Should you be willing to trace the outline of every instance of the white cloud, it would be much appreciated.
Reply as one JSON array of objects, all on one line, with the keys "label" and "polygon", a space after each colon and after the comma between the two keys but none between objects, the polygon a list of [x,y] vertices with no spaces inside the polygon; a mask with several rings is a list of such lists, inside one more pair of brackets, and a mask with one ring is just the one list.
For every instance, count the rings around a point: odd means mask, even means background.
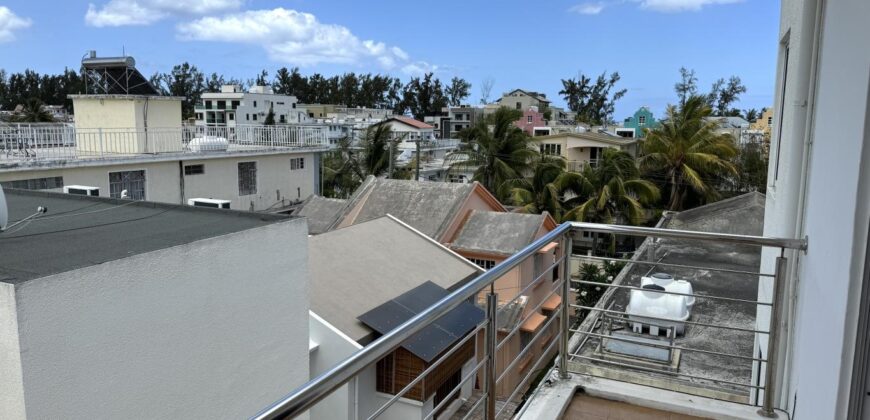
[{"label": "white cloud", "polygon": [[409,63],[402,67],[402,72],[411,76],[421,76],[426,73],[435,72],[439,70],[439,66],[428,63],[424,61],[419,61],[415,62]]},{"label": "white cloud", "polygon": [[569,12],[588,15],[596,15],[600,13],[605,8],[605,4],[602,2],[598,2],[594,3],[587,3],[579,4],[575,5],[568,9]]},{"label": "white cloud", "polygon": [[722,4],[728,4],[741,2],[743,0],[639,0],[641,8],[662,12],[672,12],[695,11],[701,10],[704,6]]},{"label": "white cloud", "polygon": [[93,4],[89,4],[85,17],[85,21],[88,25],[97,27],[137,25],[148,25],[173,15],[196,16],[239,9],[243,3],[243,0],[111,0],[99,7]]},{"label": "white cloud", "polygon": [[388,70],[400,67],[407,72],[434,67],[424,63],[412,63],[407,53],[397,47],[371,40],[361,40],[344,26],[322,23],[312,14],[281,8],[267,10],[253,10],[230,14],[220,17],[204,17],[190,22],[179,24],[177,28],[180,39],[186,40],[243,43],[261,46],[272,60],[303,66],[325,63],[356,64],[374,62]]},{"label": "white cloud", "polygon": [[27,28],[31,26],[32,22],[30,19],[20,17],[15,14],[8,8],[4,6],[0,6],[0,43],[13,41],[15,38],[15,31]]}]

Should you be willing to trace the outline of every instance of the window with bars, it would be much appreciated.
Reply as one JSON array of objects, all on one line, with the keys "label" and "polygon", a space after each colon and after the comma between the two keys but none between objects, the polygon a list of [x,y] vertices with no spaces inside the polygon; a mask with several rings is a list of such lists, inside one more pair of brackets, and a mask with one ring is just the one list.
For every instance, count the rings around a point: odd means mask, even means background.
[{"label": "window with bars", "polygon": [[146,178],[144,170],[136,170],[134,171],[109,172],[109,187],[110,197],[115,198],[121,198],[125,189],[127,193],[126,198],[134,200],[146,200],[145,186]]},{"label": "window with bars", "polygon": [[198,164],[196,165],[185,165],[184,168],[184,174],[187,175],[197,175],[204,174],[204,165],[202,164]]},{"label": "window with bars", "polygon": [[63,177],[57,176],[59,177],[54,177],[36,178],[2,182],[0,185],[4,188],[24,189],[31,190],[60,189],[64,187]]},{"label": "window with bars", "polygon": [[249,195],[257,194],[257,169],[256,162],[238,162],[238,172],[239,194],[240,196]]},{"label": "window with bars", "polygon": [[638,121],[639,125],[644,125],[646,122],[646,116],[641,115],[641,116],[638,117]]},{"label": "window with bars", "polygon": [[291,158],[290,160],[290,164],[291,170],[295,170],[304,169],[304,158],[300,157],[301,158]]},{"label": "window with bars", "polygon": [[469,258],[469,260],[473,263],[486,270],[488,270],[494,267],[496,263],[494,260],[485,259],[473,258]]}]

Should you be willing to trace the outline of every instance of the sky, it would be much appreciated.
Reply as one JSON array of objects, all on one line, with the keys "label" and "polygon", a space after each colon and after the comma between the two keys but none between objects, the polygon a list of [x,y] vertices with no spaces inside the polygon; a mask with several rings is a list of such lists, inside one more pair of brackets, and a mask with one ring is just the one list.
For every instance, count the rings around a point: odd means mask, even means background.
[{"label": "sky", "polygon": [[442,81],[459,76],[472,83],[470,102],[479,102],[482,80],[493,81],[491,100],[516,87],[544,93],[558,106],[565,104],[559,94],[561,79],[618,71],[622,78],[617,87],[629,90],[616,107],[615,118],[621,120],[646,105],[659,117],[676,98],[673,89],[682,66],[696,70],[700,89],[705,92],[716,79],[738,75],[748,89],[736,106],[740,109],[770,107],[774,86],[780,1],[772,0],[646,0],[442,1],[186,0],[0,0],[0,67],[10,73],[32,68],[41,73],[58,73],[66,67],[77,68],[87,50],[96,50],[99,56],[132,55],[141,73],[168,72],[173,65],[188,61],[203,71],[248,80],[265,68],[272,76],[278,67],[299,67],[303,74],[319,73],[329,75],[353,72],[387,73],[405,79],[432,70]]}]

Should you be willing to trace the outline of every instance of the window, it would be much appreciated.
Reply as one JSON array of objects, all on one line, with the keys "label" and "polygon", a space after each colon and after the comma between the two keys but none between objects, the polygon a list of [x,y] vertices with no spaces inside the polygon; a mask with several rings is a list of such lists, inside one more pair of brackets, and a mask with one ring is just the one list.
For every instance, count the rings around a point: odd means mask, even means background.
[{"label": "window", "polygon": [[291,170],[305,169],[304,168],[304,158],[300,157],[301,158],[291,158],[290,161]]},{"label": "window", "polygon": [[523,349],[527,347],[532,341],[535,335],[536,334],[528,332],[522,331],[520,331],[520,349]]},{"label": "window", "polygon": [[279,122],[281,123],[285,123],[286,121],[285,115],[281,114],[279,118]]},{"label": "window", "polygon": [[468,258],[470,259],[468,260],[477,265],[485,270],[488,270],[494,267],[496,263],[495,262],[494,260],[484,259],[472,258]]},{"label": "window", "polygon": [[772,125],[773,116],[772,118],[772,116],[767,118],[767,122],[768,126]]},{"label": "window", "polygon": [[198,164],[196,165],[185,165],[184,168],[184,174],[187,175],[197,175],[204,174],[204,165],[202,164]]},{"label": "window", "polygon": [[645,125],[646,121],[646,116],[642,115],[638,117],[638,124],[641,125]]},{"label": "window", "polygon": [[521,110],[522,108],[522,103],[520,102],[516,102],[516,108],[517,110]]},{"label": "window", "polygon": [[122,193],[126,190],[127,194],[126,198],[134,200],[146,200],[145,189],[145,170],[130,171],[109,172],[109,183],[110,197],[115,198],[122,198]]},{"label": "window", "polygon": [[56,189],[63,188],[64,184],[63,177],[56,177],[38,178],[10,181],[2,182],[0,185],[4,188],[35,190]]},{"label": "window", "polygon": [[250,114],[246,114],[246,120],[250,120]]},{"label": "window", "polygon": [[199,112],[195,113],[195,119],[198,120],[202,120],[203,118],[203,114]]},{"label": "window", "polygon": [[274,102],[279,105],[284,105],[284,102]]},{"label": "window", "polygon": [[257,114],[254,114],[253,117],[253,121],[257,121],[258,117]]},{"label": "window", "polygon": [[236,109],[237,109],[240,104],[240,101],[235,100],[231,102],[231,109],[235,110]]},{"label": "window", "polygon": [[533,121],[533,116],[529,115],[528,117],[527,115],[527,123],[532,123]]},{"label": "window", "polygon": [[212,101],[205,101],[206,109],[212,109]]},{"label": "window", "polygon": [[561,155],[561,144],[541,144],[540,149],[541,154],[559,156]]},{"label": "window", "polygon": [[234,114],[232,113],[228,113],[227,115],[229,120],[234,120]]},{"label": "window", "polygon": [[249,195],[257,194],[257,171],[256,162],[238,162],[238,171],[239,193],[240,196]]},{"label": "window", "polygon": [[217,108],[220,109],[226,109],[226,101],[224,100],[220,100],[218,101],[217,102]]},{"label": "window", "polygon": [[295,109],[296,107],[296,103],[292,103],[292,108]]},{"label": "window", "polygon": [[253,107],[256,108],[257,106],[257,101],[253,101]]}]

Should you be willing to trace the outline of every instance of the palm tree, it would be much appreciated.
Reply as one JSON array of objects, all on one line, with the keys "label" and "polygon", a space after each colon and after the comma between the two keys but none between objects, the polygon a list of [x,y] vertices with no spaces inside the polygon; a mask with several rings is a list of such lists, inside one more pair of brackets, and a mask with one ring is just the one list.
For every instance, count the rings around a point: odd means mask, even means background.
[{"label": "palm tree", "polygon": [[581,194],[568,200],[564,204],[569,210],[563,216],[563,220],[572,220],[612,224],[617,223],[639,224],[644,220],[644,207],[655,202],[660,198],[659,189],[651,182],[640,178],[640,172],[633,157],[624,151],[609,148],[604,150],[603,154],[596,166],[587,165],[577,179],[579,185],[572,186],[574,190],[583,192]]},{"label": "palm tree", "polygon": [[52,122],[55,120],[52,116],[45,108],[41,100],[37,98],[33,97],[26,100],[23,105],[21,111],[18,112],[14,118],[14,121],[19,122],[30,122],[34,123],[43,122]]},{"label": "palm tree", "polygon": [[667,111],[668,117],[656,128],[649,131],[642,147],[643,153],[638,162],[642,169],[660,174],[670,190],[670,198],[668,204],[669,210],[680,210],[689,189],[709,200],[715,200],[719,195],[710,180],[720,176],[737,176],[737,170],[731,159],[738,153],[731,134],[720,134],[716,132],[719,122],[714,119],[706,119],[712,112],[702,96],[690,96],[680,108],[670,105]]},{"label": "palm tree", "polygon": [[324,195],[335,197],[347,197],[357,188],[369,174],[378,177],[387,175],[392,166],[393,171],[391,177],[399,174],[402,168],[398,168],[395,162],[398,155],[396,148],[401,139],[394,139],[389,124],[380,124],[368,128],[358,148],[353,146],[351,140],[347,137],[340,139],[336,148],[324,157],[323,169]]},{"label": "palm tree", "polygon": [[555,220],[560,221],[564,210],[562,200],[566,193],[578,194],[582,192],[573,188],[583,184],[578,173],[565,171],[565,159],[549,157],[538,162],[535,166],[532,177],[528,178],[520,178],[513,181],[510,191],[510,200],[513,205],[520,206],[520,212],[538,214],[547,211]]},{"label": "palm tree", "polygon": [[522,116],[519,111],[501,107],[486,121],[480,121],[474,126],[462,132],[461,136],[466,145],[464,149],[449,156],[450,169],[475,168],[473,180],[477,181],[503,201],[509,199],[511,182],[530,173],[538,154],[537,150],[531,147],[531,139],[527,134],[512,123]]},{"label": "palm tree", "polygon": [[373,175],[377,177],[387,174],[391,168],[396,169],[395,160],[397,157],[397,146],[400,139],[392,139],[392,132],[389,124],[378,124],[368,128],[364,137],[361,142],[362,150],[362,158],[360,161],[360,175],[363,179],[367,175]]},{"label": "palm tree", "polygon": [[338,144],[332,152],[324,155],[323,164],[323,193],[325,197],[347,198],[360,184],[364,178],[360,170],[356,155],[357,151],[351,146],[351,140],[346,137],[339,140]]}]

